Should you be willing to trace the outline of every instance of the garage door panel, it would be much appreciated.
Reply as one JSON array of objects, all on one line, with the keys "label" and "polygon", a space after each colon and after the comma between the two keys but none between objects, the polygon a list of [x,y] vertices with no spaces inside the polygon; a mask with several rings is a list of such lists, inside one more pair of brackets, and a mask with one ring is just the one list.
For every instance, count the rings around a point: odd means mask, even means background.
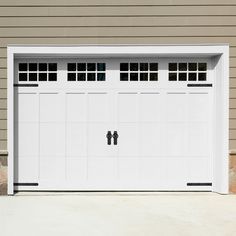
[{"label": "garage door panel", "polygon": [[64,157],[65,155],[65,124],[45,123],[41,123],[40,126],[40,156],[55,157]]},{"label": "garage door panel", "polygon": [[187,144],[188,149],[188,153],[190,156],[193,155],[200,155],[205,156],[209,154],[209,145],[210,147],[209,138],[209,128],[208,124],[204,123],[194,123],[188,125],[188,146]]},{"label": "garage door panel", "polygon": [[86,156],[87,154],[87,125],[84,123],[68,123],[66,126],[66,156],[70,156],[77,157]]},{"label": "garage door panel", "polygon": [[118,163],[118,171],[119,169],[118,177],[120,181],[130,182],[133,183],[138,181],[139,177],[139,167],[140,163],[139,162],[139,158],[135,157],[137,158],[131,157],[133,158],[127,157],[123,158],[119,158]]},{"label": "garage door panel", "polygon": [[88,156],[91,157],[99,157],[110,156],[114,155],[114,146],[112,145],[108,145],[107,142],[107,138],[106,136],[109,129],[109,124],[99,123],[93,123],[88,125]]},{"label": "garage door panel", "polygon": [[20,156],[22,157],[17,158],[15,163],[15,167],[14,182],[17,183],[37,183],[38,181],[38,174],[39,176],[38,167],[38,156],[34,156],[28,157],[27,158]]},{"label": "garage door panel", "polygon": [[135,93],[121,93],[119,94],[118,95],[118,122],[137,122],[138,118],[138,95]]},{"label": "garage door panel", "polygon": [[109,94],[105,93],[90,93],[86,96],[88,96],[88,122],[107,122],[111,120],[111,101],[109,98]]},{"label": "garage door panel", "polygon": [[87,120],[87,95],[84,93],[74,93],[72,94],[67,94],[66,97],[66,121],[69,122],[86,122]]},{"label": "garage door panel", "polygon": [[166,132],[165,138],[166,146],[165,144],[166,151],[166,155],[171,156],[181,156],[186,155],[187,143],[187,128],[185,124],[177,123],[169,123],[169,124],[165,126]]},{"label": "garage door panel", "polygon": [[165,132],[162,126],[162,124],[158,123],[150,123],[152,124],[145,123],[141,123],[140,126],[139,130],[140,144],[140,156],[159,156],[163,155],[164,151],[165,151],[164,148],[163,149],[165,143],[163,139],[164,133]]},{"label": "garage door panel", "polygon": [[87,157],[74,158],[72,157],[67,157],[66,160],[66,179],[69,183],[76,184],[83,182],[87,180]]},{"label": "garage door panel", "polygon": [[109,157],[105,158],[88,158],[88,181],[93,184],[97,184],[95,183],[102,184],[108,184],[117,179],[117,159],[116,159],[112,157]]},{"label": "garage door panel", "polygon": [[36,93],[18,93],[18,96],[16,100],[16,106],[17,110],[15,118],[16,120],[14,121],[19,122],[38,122],[39,118],[39,111],[38,106],[39,108],[38,98],[38,94]]},{"label": "garage door panel", "polygon": [[37,123],[19,123],[16,129],[15,130],[15,134],[17,138],[18,142],[15,142],[15,149],[17,153],[18,156],[24,156],[22,157],[33,156],[37,156],[39,152],[39,127]]},{"label": "garage door panel", "polygon": [[147,93],[141,93],[140,96],[139,104],[140,108],[139,112],[140,116],[140,122],[160,122],[164,120],[165,118],[163,104],[163,100],[160,94],[156,93],[149,93],[145,92]]},{"label": "garage door panel", "polygon": [[167,170],[166,159],[162,157],[156,158],[150,157],[140,158],[140,181],[150,186],[160,186],[160,184],[163,184],[163,179],[167,178],[166,177]]},{"label": "garage door panel", "polygon": [[188,106],[187,108],[188,102],[188,98],[186,94],[170,92],[171,93],[167,93],[166,98],[167,103],[166,108],[166,113],[167,121],[172,122],[183,122],[187,121],[187,112]]},{"label": "garage door panel", "polygon": [[50,158],[45,157],[41,158],[40,159],[40,181],[45,181],[48,183],[52,184],[56,183],[61,180],[62,181],[66,180],[65,179],[65,159],[63,158],[55,158],[51,156]]},{"label": "garage door panel", "polygon": [[184,188],[186,187],[187,182],[188,178],[187,171],[187,165],[186,158],[168,158],[168,167],[166,168],[166,172],[165,181],[167,186],[174,186],[172,187],[178,186],[178,187],[180,186]]},{"label": "garage door panel", "polygon": [[209,110],[210,100],[210,95],[207,93],[193,93],[188,95],[188,117],[189,121],[194,122],[200,122],[209,121],[210,115],[209,117],[210,108]]},{"label": "garage door panel", "polygon": [[187,160],[188,170],[187,174],[188,178],[188,182],[197,183],[203,183],[212,182],[212,169],[211,158],[206,158],[208,157],[203,158],[200,156],[198,157],[192,158]]},{"label": "garage door panel", "polygon": [[63,122],[65,118],[64,107],[64,96],[60,95],[62,94],[54,93],[47,93],[43,94],[40,94],[40,122]]},{"label": "garage door panel", "polygon": [[139,142],[139,138],[137,124],[129,123],[120,123],[118,129],[119,130],[118,147],[119,157],[123,157],[122,156],[126,157],[131,156],[136,157],[138,154]]}]

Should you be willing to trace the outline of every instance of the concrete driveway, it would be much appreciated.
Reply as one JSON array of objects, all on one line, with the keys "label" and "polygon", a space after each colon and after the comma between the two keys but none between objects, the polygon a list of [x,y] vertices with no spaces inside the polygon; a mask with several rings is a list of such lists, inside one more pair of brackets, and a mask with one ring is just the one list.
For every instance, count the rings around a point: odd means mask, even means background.
[{"label": "concrete driveway", "polygon": [[155,236],[159,235],[162,236],[169,235],[174,236],[178,235],[182,236],[201,235],[206,236],[217,235],[222,236],[226,235],[231,236],[236,235],[236,195],[222,195],[211,193],[59,193],[55,194],[49,193],[22,193],[12,197],[0,197],[0,235],[5,236],[39,236],[43,236],[47,235],[54,236],[74,236],[101,236]]}]

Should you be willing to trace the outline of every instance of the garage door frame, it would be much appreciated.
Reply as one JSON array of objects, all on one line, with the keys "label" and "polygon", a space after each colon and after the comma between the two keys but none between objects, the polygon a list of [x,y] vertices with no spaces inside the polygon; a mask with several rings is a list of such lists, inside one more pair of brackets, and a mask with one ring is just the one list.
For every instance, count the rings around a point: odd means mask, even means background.
[{"label": "garage door frame", "polygon": [[215,82],[213,86],[215,96],[214,97],[215,108],[214,115],[216,118],[214,122],[215,137],[214,144],[213,176],[212,191],[224,194],[228,194],[228,156],[229,140],[228,142],[229,126],[228,122],[229,116],[229,46],[225,44],[217,45],[214,44],[210,45],[34,45],[8,45],[8,68],[7,72],[8,80],[8,134],[8,194],[10,195],[14,194],[14,188],[13,184],[14,176],[14,86],[14,62],[15,58],[28,57],[75,57],[101,57],[109,57],[113,58],[120,57],[201,57],[211,57],[214,67]]}]

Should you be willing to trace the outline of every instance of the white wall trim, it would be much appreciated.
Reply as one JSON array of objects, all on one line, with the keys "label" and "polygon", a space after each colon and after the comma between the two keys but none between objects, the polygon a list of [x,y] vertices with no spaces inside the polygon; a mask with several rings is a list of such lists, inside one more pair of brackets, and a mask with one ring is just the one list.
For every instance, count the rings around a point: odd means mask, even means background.
[{"label": "white wall trim", "polygon": [[14,188],[13,184],[14,176],[14,86],[14,59],[21,57],[65,57],[69,56],[84,57],[135,57],[143,56],[148,57],[189,57],[214,56],[219,59],[216,64],[217,70],[217,78],[220,82],[217,88],[218,94],[220,100],[219,109],[219,117],[217,117],[217,141],[220,145],[217,150],[217,158],[214,159],[213,182],[213,191],[223,194],[228,194],[228,159],[229,143],[228,139],[229,127],[228,121],[229,115],[229,45],[222,45],[208,44],[206,45],[9,45],[8,48],[7,70],[8,80],[8,121],[7,119],[8,135],[8,194],[10,195],[14,194]]}]

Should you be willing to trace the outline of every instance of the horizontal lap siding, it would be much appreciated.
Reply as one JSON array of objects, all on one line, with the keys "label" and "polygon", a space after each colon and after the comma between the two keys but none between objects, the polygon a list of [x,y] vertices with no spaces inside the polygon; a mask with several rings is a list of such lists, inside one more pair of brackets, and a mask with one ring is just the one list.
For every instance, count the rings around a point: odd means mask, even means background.
[{"label": "horizontal lap siding", "polygon": [[6,128],[7,112],[7,52],[6,48],[8,44],[171,44],[230,43],[230,149],[236,149],[236,0],[198,0],[194,1],[184,0],[97,0],[40,0],[36,1],[28,0],[2,0],[0,3],[0,149],[7,149],[7,132]]}]

